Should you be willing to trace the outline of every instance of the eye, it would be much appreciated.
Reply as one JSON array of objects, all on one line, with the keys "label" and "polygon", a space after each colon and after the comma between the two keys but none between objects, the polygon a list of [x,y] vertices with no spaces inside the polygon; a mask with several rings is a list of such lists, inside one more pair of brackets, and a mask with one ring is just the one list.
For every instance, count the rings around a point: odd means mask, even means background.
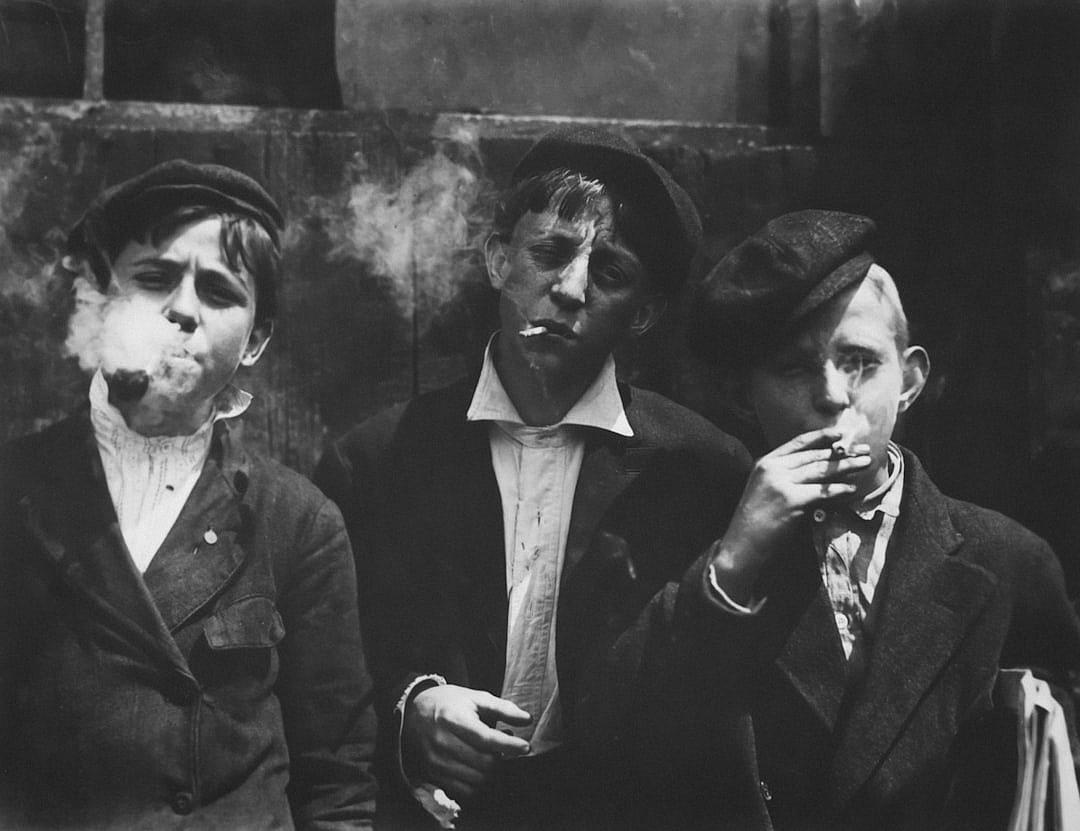
[{"label": "eye", "polygon": [[881,363],[880,357],[872,352],[864,350],[856,350],[842,354],[838,363],[840,369],[852,375],[861,376],[873,372]]},{"label": "eye", "polygon": [[240,306],[246,306],[248,301],[247,294],[222,276],[213,275],[207,277],[200,281],[198,289],[200,297],[208,304],[217,307]]},{"label": "eye", "polygon": [[155,269],[139,270],[133,274],[131,280],[142,289],[152,291],[162,291],[170,289],[174,279],[172,274],[165,271]]},{"label": "eye", "polygon": [[594,280],[601,285],[618,286],[626,284],[631,281],[631,276],[622,269],[614,265],[609,264],[603,266],[591,269],[591,274]]},{"label": "eye", "polygon": [[573,251],[573,246],[566,240],[552,240],[533,244],[528,248],[531,257],[538,267],[545,269],[551,269],[561,267],[570,261]]},{"label": "eye", "polygon": [[773,375],[781,378],[794,379],[809,375],[817,371],[814,361],[807,356],[799,355],[779,355],[769,363],[769,368]]}]

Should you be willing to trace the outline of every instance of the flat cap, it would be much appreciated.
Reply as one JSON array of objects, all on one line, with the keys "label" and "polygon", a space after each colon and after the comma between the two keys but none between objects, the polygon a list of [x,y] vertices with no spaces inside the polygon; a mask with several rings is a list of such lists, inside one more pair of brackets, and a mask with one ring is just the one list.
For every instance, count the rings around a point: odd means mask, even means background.
[{"label": "flat cap", "polygon": [[875,223],[867,217],[834,211],[806,210],[775,218],[724,256],[698,286],[691,312],[690,343],[695,352],[707,360],[726,363],[754,361],[837,295],[863,279],[874,261],[866,246],[876,231]]},{"label": "flat cap", "polygon": [[605,184],[622,200],[631,203],[641,221],[635,223],[635,237],[648,237],[627,240],[666,291],[674,292],[685,282],[702,239],[702,227],[698,212],[688,193],[675,181],[667,170],[628,141],[617,135],[588,126],[571,126],[554,130],[541,137],[525,154],[512,173],[512,183],[559,168],[568,169]]},{"label": "flat cap", "polygon": [[161,206],[157,210],[168,210],[191,205],[205,205],[246,215],[259,222],[279,247],[284,218],[276,203],[261,185],[250,177],[229,167],[213,164],[198,164],[182,159],[173,159],[159,164],[138,175],[105,190],[93,201],[68,235],[69,252],[87,254],[93,258],[118,229],[127,225],[150,205]]}]

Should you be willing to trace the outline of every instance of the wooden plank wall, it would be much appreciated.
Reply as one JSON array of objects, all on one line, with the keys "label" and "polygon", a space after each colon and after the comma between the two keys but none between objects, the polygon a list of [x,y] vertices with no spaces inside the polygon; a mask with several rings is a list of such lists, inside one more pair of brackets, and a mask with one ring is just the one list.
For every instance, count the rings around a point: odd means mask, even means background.
[{"label": "wooden plank wall", "polygon": [[[49,424],[79,404],[87,380],[62,350],[70,289],[50,271],[67,229],[97,192],[162,160],[179,157],[231,165],[264,181],[287,214],[285,279],[282,288],[282,314],[269,353],[242,382],[258,397],[244,428],[250,439],[301,472],[310,471],[326,438],[384,406],[458,377],[476,362],[491,324],[492,297],[471,244],[483,236],[492,196],[528,144],[560,119],[283,110],[237,107],[0,99],[0,294],[0,440]],[[623,121],[606,123],[654,153],[699,200],[708,228],[710,249],[717,255],[766,219],[797,203],[813,172],[813,153],[807,148],[773,144],[765,128]],[[693,397],[708,410],[671,327],[644,348],[623,357],[625,369],[644,384]],[[461,232],[456,240],[435,238],[455,223]]]}]

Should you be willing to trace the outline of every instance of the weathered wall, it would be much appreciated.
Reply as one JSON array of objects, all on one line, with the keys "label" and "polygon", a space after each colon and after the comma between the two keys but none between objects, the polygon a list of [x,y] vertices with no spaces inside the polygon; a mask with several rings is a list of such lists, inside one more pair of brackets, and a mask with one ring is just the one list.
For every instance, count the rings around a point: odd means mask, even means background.
[{"label": "weathered wall", "polygon": [[357,0],[337,5],[337,61],[345,106],[360,109],[399,107],[422,111],[460,111],[754,123],[766,122],[769,41],[767,0],[665,0],[533,0],[510,2],[475,0]]},{"label": "weathered wall", "polygon": [[[463,374],[478,357],[491,322],[491,295],[473,252],[488,217],[492,188],[503,182],[523,150],[555,122],[543,119],[458,116],[433,117],[388,113],[360,114],[179,105],[53,103],[0,98],[0,293],[0,438],[14,437],[60,416],[82,400],[86,382],[72,359],[61,356],[70,295],[51,271],[67,227],[101,188],[176,155],[231,165],[262,179],[287,212],[286,277],[282,294],[283,315],[266,358],[243,380],[259,397],[245,428],[255,442],[302,471],[310,470],[325,437],[385,405]],[[624,122],[610,124],[666,163],[702,205],[711,251],[722,251],[769,216],[796,203],[814,171],[809,149],[774,145],[763,128]],[[662,332],[644,349],[623,356],[625,368],[642,382],[664,390],[695,389],[685,378],[693,372],[670,330]]]}]

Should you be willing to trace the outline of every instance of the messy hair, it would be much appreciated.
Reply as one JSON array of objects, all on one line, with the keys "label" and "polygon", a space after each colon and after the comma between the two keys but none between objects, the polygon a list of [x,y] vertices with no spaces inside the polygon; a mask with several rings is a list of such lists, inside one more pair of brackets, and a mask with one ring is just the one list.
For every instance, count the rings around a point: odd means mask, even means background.
[{"label": "messy hair", "polygon": [[263,225],[248,215],[205,204],[188,204],[179,206],[151,205],[123,222],[107,228],[105,238],[98,242],[100,250],[89,259],[100,287],[104,290],[111,279],[111,265],[130,241],[143,241],[157,246],[184,225],[214,217],[221,219],[220,246],[222,254],[230,269],[238,273],[244,268],[252,275],[255,285],[255,314],[256,326],[275,320],[277,312],[277,287],[282,256],[279,247]]},{"label": "messy hair", "polygon": [[510,238],[517,223],[527,213],[538,213],[548,210],[554,211],[561,220],[571,220],[580,216],[582,212],[597,205],[606,198],[613,204],[615,230],[644,265],[653,286],[661,288],[668,282],[660,278],[669,261],[662,234],[658,233],[655,223],[648,220],[644,211],[610,185],[567,168],[556,168],[523,179],[517,183],[496,207],[493,226],[494,233],[506,240]]}]

